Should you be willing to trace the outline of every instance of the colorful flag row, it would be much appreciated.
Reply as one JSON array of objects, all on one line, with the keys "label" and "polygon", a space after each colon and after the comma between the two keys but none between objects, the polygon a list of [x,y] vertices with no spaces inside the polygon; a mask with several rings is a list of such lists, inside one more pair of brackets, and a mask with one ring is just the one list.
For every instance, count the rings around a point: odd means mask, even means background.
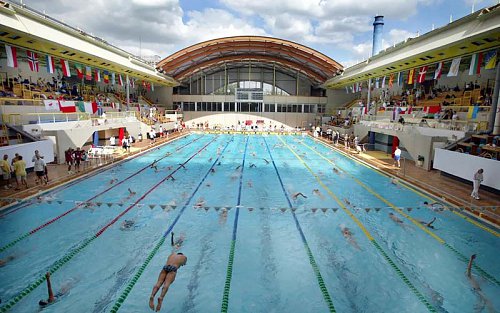
[{"label": "colorful flag row", "polygon": [[[481,70],[481,66],[484,59],[484,70],[493,69],[496,67],[497,57],[497,50],[493,50],[485,53],[482,52],[473,54],[471,60],[469,71],[469,75],[473,75],[480,74]],[[417,73],[417,68],[410,69],[407,78],[406,83],[410,85],[414,84],[415,82],[420,83],[424,82],[430,66],[423,66],[419,68]],[[448,77],[453,77],[458,75],[462,57],[457,57],[452,60],[447,76]],[[437,62],[433,77],[436,80],[441,78],[444,62]],[[375,88],[385,88],[386,75],[381,78],[375,78]],[[401,86],[403,81],[402,72],[398,72],[398,86]],[[393,87],[394,76],[393,72],[389,77],[389,87]]]},{"label": "colorful flag row", "polygon": [[[17,48],[9,45],[5,44],[5,48],[7,57],[7,67],[18,68],[17,53]],[[29,50],[26,50],[27,59],[31,72],[39,72],[39,64],[38,54]],[[80,79],[92,80],[92,68],[89,66],[85,66],[85,73],[82,64],[75,63],[75,68],[77,76]],[[94,78],[96,82],[103,82],[107,84],[110,82],[110,73],[107,71],[103,71],[102,80],[101,79],[101,70],[95,68],[94,73]],[[46,65],[47,73],[55,74],[55,64],[54,57],[47,55],[46,58]],[[69,62],[68,60],[60,59],[61,68],[62,72],[65,77],[71,77],[71,72]],[[118,86],[124,86],[124,81],[122,75],[118,74]],[[115,86],[116,80],[116,75],[112,71],[111,76],[111,84]],[[131,88],[135,88],[135,79],[129,79],[128,82]],[[147,81],[147,87],[149,91],[151,88],[154,92],[154,86]]]}]

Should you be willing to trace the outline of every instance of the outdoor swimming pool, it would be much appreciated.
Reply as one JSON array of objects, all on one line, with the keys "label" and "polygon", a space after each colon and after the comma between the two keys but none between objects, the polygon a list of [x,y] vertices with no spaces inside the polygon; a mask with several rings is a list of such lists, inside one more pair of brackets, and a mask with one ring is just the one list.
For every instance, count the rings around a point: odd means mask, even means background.
[{"label": "outdoor swimming pool", "polygon": [[[41,202],[21,203],[0,214],[0,259],[15,258],[0,268],[1,312],[38,312],[38,300],[47,298],[44,273],[51,270],[54,292],[67,285],[70,291],[43,312],[148,312],[148,296],[171,249],[169,239],[171,231],[187,236],[181,251],[188,257],[187,265],[181,268],[163,303],[162,312],[489,312],[500,311],[500,269],[498,262],[500,243],[498,231],[469,218],[458,211],[434,211],[422,206],[429,196],[391,182],[388,177],[337,152],[309,137],[285,136],[191,134],[143,155],[118,164],[89,177],[45,194]],[[477,252],[472,284],[465,274],[468,257]],[[428,221],[437,217],[434,230],[423,226],[419,221]],[[121,227],[124,220],[133,220],[136,224],[128,230]],[[348,228],[352,233],[352,240],[344,237],[341,228]],[[403,223],[397,223],[388,217],[393,212]],[[158,159],[156,172],[149,164]],[[292,197],[300,191],[307,197]],[[482,290],[471,288],[475,281]]]}]

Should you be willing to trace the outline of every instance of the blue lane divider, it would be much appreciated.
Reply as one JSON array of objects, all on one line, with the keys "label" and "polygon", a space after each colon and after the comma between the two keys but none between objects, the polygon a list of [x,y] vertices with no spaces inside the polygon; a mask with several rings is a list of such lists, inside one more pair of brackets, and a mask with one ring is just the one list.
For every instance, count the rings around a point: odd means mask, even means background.
[{"label": "blue lane divider", "polygon": [[223,295],[221,309],[221,313],[227,313],[228,309],[229,301],[229,295],[232,277],[232,272],[234,260],[235,248],[239,215],[239,210],[241,202],[241,193],[243,182],[243,174],[245,166],[246,155],[248,144],[248,136],[246,139],[244,152],[240,176],[239,181],[239,185],[236,211],[234,220],[232,237],[228,262],[227,269],[226,278]]},{"label": "blue lane divider", "polygon": [[[294,210],[292,210],[292,215],[293,217],[303,243],[310,262],[318,282],[321,292],[326,303],[329,309],[329,312],[334,313],[336,312],[334,305],[328,290],[322,276],[318,266],[311,251],[305,236],[296,215]],[[287,201],[290,209],[292,209],[292,203],[288,194],[285,188],[277,167],[268,145],[266,139],[264,138],[265,145],[278,178],[281,187]]]},{"label": "blue lane divider", "polygon": [[137,282],[152,259],[156,254],[182,215],[210,173],[212,168],[216,165],[221,157],[228,146],[230,142],[227,142],[221,153],[215,160],[207,172],[196,187],[191,195],[187,200],[184,205],[179,212],[176,217],[167,230],[162,236],[151,252],[150,252],[145,261],[128,284],[124,291],[120,295],[110,311],[112,313],[116,313],[120,308]]}]

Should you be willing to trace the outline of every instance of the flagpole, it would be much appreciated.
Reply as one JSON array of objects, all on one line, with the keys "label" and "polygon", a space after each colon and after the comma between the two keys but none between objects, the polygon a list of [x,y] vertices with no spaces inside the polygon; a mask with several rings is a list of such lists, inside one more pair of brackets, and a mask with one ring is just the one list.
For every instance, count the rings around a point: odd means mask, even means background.
[{"label": "flagpole", "polygon": [[129,91],[130,83],[128,73],[126,76],[126,96],[127,112],[129,109],[130,99],[129,95]]}]

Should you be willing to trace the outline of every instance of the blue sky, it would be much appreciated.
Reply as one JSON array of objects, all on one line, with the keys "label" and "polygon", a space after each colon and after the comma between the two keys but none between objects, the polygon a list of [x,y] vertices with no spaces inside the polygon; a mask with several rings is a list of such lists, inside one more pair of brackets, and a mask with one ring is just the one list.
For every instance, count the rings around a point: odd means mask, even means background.
[{"label": "blue sky", "polygon": [[64,0],[24,0],[25,4],[58,19],[62,19],[70,25],[76,26],[134,54],[144,56],[158,55],[163,58],[183,48],[201,41],[222,37],[238,35],[262,35],[291,40],[318,50],[346,66],[351,65],[368,57],[371,51],[373,17],[378,14],[385,16],[383,43],[385,47],[431,30],[433,25],[437,28],[446,25],[450,19],[450,15],[456,20],[471,13],[473,2],[476,10],[496,4],[498,0],[306,0],[130,0],[87,0],[84,7],[78,1]]}]

